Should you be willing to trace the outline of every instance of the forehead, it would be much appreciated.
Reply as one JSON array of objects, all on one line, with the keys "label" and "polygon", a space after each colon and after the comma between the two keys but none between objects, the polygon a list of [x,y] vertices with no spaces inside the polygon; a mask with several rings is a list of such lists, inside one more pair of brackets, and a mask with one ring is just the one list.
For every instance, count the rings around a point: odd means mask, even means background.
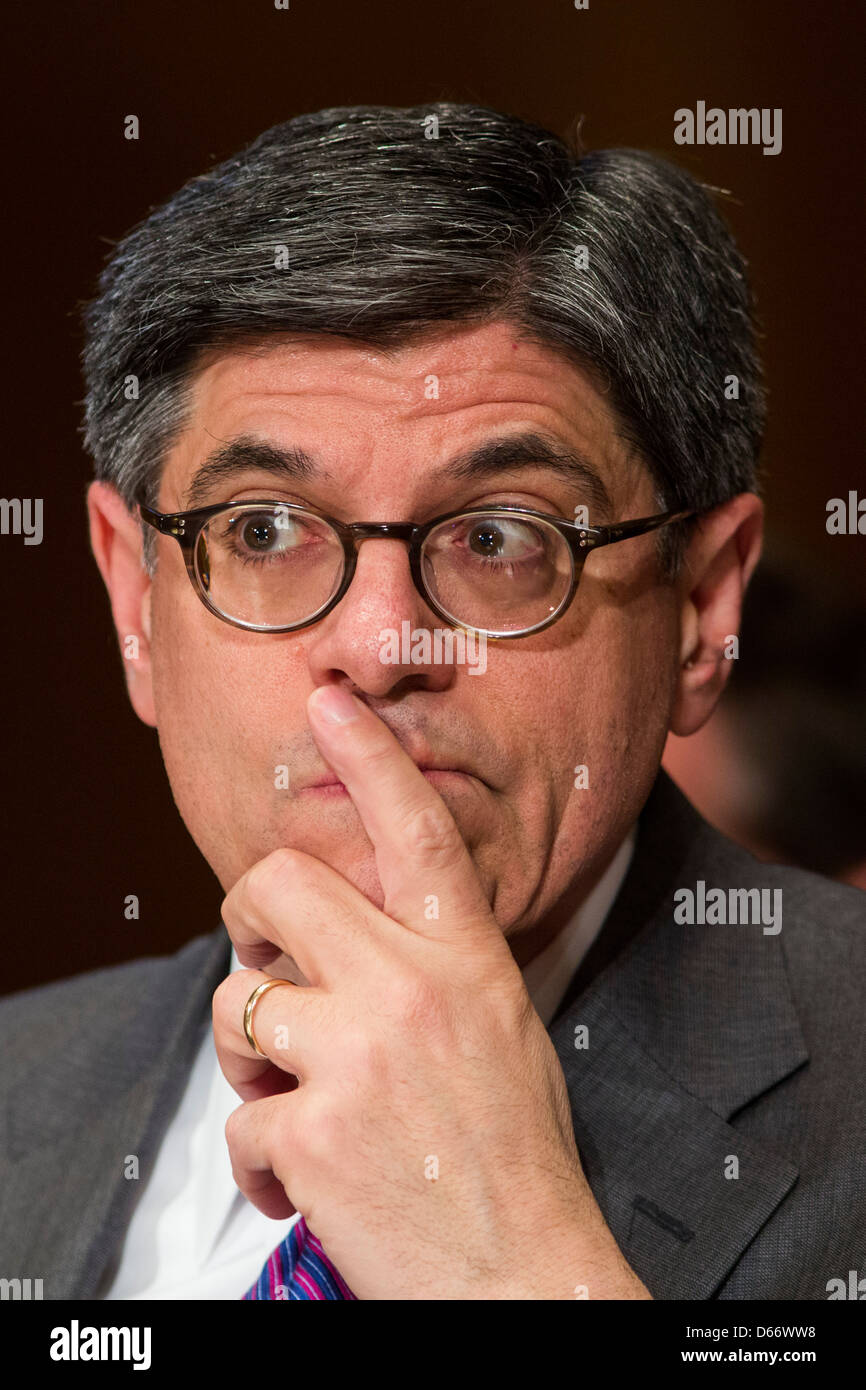
[{"label": "forehead", "polygon": [[415,474],[491,435],[531,426],[589,455],[615,491],[636,472],[631,449],[620,439],[618,422],[601,390],[590,374],[551,347],[526,338],[517,326],[501,321],[481,326],[444,326],[398,348],[384,349],[339,338],[275,335],[255,344],[210,350],[199,357],[193,375],[187,424],[166,462],[165,478],[179,490],[203,458],[217,446],[245,436],[278,445],[299,447],[321,459],[347,486],[381,468],[392,471],[397,457]]}]

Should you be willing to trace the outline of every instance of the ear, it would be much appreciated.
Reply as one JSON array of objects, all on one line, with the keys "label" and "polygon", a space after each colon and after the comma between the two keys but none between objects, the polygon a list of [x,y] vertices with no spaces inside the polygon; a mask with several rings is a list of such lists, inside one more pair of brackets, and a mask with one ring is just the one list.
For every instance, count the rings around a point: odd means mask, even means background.
[{"label": "ear", "polygon": [[92,551],[108,592],[130,699],[136,713],[145,724],[156,727],[151,664],[151,580],[143,566],[143,547],[140,520],[128,508],[115,487],[100,480],[89,485],[87,503]]},{"label": "ear", "polygon": [[731,672],[735,637],[738,633],[744,592],[760,555],[763,533],[763,503],[754,493],[741,493],[699,519],[678,579],[680,614],[680,667],[669,731],[682,737],[696,732],[712,714]]}]

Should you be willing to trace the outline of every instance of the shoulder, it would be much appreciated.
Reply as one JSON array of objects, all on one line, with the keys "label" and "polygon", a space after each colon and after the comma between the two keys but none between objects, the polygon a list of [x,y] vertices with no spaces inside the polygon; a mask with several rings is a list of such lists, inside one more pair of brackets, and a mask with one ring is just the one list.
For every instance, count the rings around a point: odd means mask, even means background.
[{"label": "shoulder", "polygon": [[[631,914],[649,916],[648,927],[631,948],[641,968],[627,975],[629,1015],[639,1021],[647,1009],[645,985],[648,970],[664,980],[667,997],[673,991],[683,1017],[689,1018],[699,998],[706,1030],[718,1019],[753,1038],[756,1049],[793,1032],[793,1014],[802,1034],[800,1049],[814,1060],[824,1059],[823,1080],[842,1094],[865,1059],[866,1040],[860,1025],[866,982],[866,892],[795,867],[762,862],[707,823],[670,779],[661,776],[650,797],[637,839],[634,880],[624,906]],[[619,998],[625,986],[616,985]]]},{"label": "shoulder", "polygon": [[829,1041],[840,1063],[839,1044],[847,1040],[848,1046],[843,1046],[853,1063],[857,1054],[866,1065],[866,1053],[862,1025],[863,1000],[866,993],[866,892],[798,869],[776,869],[782,904],[782,927],[779,938],[792,994],[808,1045],[820,1038]]},{"label": "shoulder", "polygon": [[866,985],[866,891],[795,867],[762,862],[710,825],[667,777],[661,779],[651,798],[650,843],[648,847],[655,862],[655,876],[661,885],[662,917],[666,914],[673,889],[694,888],[697,879],[703,880],[706,890],[722,888],[730,914],[736,910],[769,925],[756,939],[771,947],[776,943],[781,947],[793,988],[812,984],[812,994],[818,981],[845,974],[845,991],[861,993]]},{"label": "shoulder", "polygon": [[[781,952],[794,1001],[807,1033],[809,1022],[831,1021],[835,1032],[860,1031],[858,1026],[866,984],[866,891],[793,867],[762,863],[726,840],[727,882],[745,888],[756,887],[768,897],[768,913],[772,913],[775,937]],[[711,831],[716,840],[723,838]]]},{"label": "shoulder", "polygon": [[773,920],[773,933],[762,937],[766,946],[779,945],[793,999],[808,1042],[810,1034],[831,1027],[836,1035],[861,1035],[859,1023],[866,986],[866,891],[799,868],[761,862],[704,822],[699,842],[708,882],[724,885],[728,892],[742,890],[762,893],[762,920]]},{"label": "shoulder", "polygon": [[173,954],[143,957],[10,994],[0,999],[0,1043],[9,1074],[15,1074],[16,1065],[31,1065],[40,1054],[54,1055],[66,1048],[81,1049],[127,1027],[134,1029],[144,1007],[152,1017],[160,1012],[160,1004],[169,994],[175,999],[179,990],[200,987],[224,954],[227,971],[231,943],[222,924],[213,932],[197,936]]}]

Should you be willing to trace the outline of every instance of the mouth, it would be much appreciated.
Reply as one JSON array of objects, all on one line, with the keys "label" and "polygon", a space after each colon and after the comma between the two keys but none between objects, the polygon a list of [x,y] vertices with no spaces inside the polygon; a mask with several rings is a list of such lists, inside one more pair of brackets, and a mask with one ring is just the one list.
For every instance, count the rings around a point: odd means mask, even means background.
[{"label": "mouth", "polygon": [[[454,788],[482,780],[463,769],[443,767],[426,766],[422,764],[417,764],[419,770],[433,786]],[[301,789],[301,793],[312,793],[326,797],[348,796],[349,794],[344,784],[331,774],[327,774]]]}]

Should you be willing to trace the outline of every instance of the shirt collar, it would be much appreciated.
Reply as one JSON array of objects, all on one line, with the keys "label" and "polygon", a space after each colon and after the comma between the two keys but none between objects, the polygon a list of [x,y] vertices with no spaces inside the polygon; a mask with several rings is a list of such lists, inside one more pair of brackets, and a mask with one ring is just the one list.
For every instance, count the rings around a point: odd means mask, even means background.
[{"label": "shirt collar", "polygon": [[541,953],[532,959],[523,969],[524,980],[534,1006],[543,1023],[548,1027],[582,959],[598,934],[626,876],[636,842],[636,824],[625,838],[604,873],[569,921]]}]

